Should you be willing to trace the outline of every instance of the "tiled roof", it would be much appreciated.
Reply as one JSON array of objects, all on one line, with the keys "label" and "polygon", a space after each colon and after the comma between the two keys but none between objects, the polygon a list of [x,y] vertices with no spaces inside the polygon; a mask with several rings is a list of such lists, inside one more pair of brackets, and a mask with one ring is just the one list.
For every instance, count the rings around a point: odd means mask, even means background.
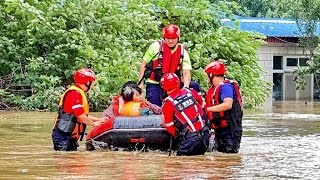
[{"label": "tiled roof", "polygon": [[[265,36],[280,37],[299,37],[300,32],[295,20],[296,19],[280,18],[264,18],[244,17],[237,17],[237,18],[240,22],[240,29],[246,31],[251,31],[261,33],[265,35]],[[226,24],[228,26],[234,27],[234,22],[233,22],[229,19],[223,19],[222,22]],[[317,22],[317,29],[316,34],[319,35],[320,33],[320,27],[319,29],[320,22]]]}]

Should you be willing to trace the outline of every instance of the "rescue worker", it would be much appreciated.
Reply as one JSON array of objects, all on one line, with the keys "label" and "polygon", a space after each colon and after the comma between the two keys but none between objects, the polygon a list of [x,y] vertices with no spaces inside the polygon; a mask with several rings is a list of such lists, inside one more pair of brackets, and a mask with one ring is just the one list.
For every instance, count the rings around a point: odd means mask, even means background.
[{"label": "rescue worker", "polygon": [[143,58],[142,62],[140,66],[140,82],[138,83],[141,89],[143,89],[143,85],[142,81],[146,78],[146,97],[148,101],[161,107],[164,96],[159,83],[161,76],[166,73],[176,73],[178,77],[182,79],[181,87],[189,87],[195,90],[200,93],[200,88],[199,84],[191,80],[191,72],[192,68],[190,58],[188,53],[185,49],[183,44],[178,43],[180,38],[180,28],[172,23],[164,28],[163,32],[163,36],[164,40],[160,40],[153,43],[148,49]]},{"label": "rescue worker", "polygon": [[167,73],[163,75],[160,81],[161,87],[168,93],[168,97],[165,98],[162,108],[164,116],[164,124],[169,132],[174,138],[178,138],[179,143],[177,153],[177,155],[200,155],[205,153],[209,143],[210,133],[202,107],[204,102],[197,92],[192,89],[185,88],[179,89],[180,81],[178,77],[175,73]]},{"label": "rescue worker", "polygon": [[88,102],[86,97],[86,93],[92,88],[96,79],[95,73],[91,69],[83,68],[76,71],[74,75],[75,86],[74,84],[64,92],[61,98],[59,105],[59,109],[57,117],[53,127],[52,138],[55,151],[76,151],[78,146],[79,146],[77,142],[78,139],[82,140],[85,131],[86,125],[98,126],[106,121],[106,117],[99,118],[89,115],[89,107]]},{"label": "rescue worker", "polygon": [[240,92],[237,83],[229,80],[225,79],[226,68],[224,64],[218,60],[215,60],[207,65],[205,69],[205,74],[206,72],[208,82],[211,86],[208,91],[206,95],[206,109],[211,128],[213,128],[215,132],[215,146],[217,151],[227,153],[238,153],[240,146],[241,139],[242,135],[242,119],[243,115],[242,100]]},{"label": "rescue worker", "polygon": [[121,90],[120,95],[113,97],[113,100],[111,104],[102,114],[103,116],[108,118],[112,118],[116,116],[134,116],[157,114],[156,115],[162,114],[162,108],[145,100],[141,94],[142,94],[142,90],[139,88],[138,84],[132,81],[128,81],[122,86]]}]

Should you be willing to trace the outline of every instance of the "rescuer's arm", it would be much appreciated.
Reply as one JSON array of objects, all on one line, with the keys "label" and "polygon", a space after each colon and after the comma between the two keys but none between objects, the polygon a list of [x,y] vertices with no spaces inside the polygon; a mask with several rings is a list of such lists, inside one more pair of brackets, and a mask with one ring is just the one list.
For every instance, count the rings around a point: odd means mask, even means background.
[{"label": "rescuer's arm", "polygon": [[174,108],[172,104],[168,102],[165,102],[162,107],[163,114],[164,118],[164,124],[167,130],[172,136],[176,138],[177,134],[176,136],[176,126],[175,128],[173,120],[174,114],[174,110],[173,110]]},{"label": "rescuer's arm", "polygon": [[87,125],[95,126],[99,126],[99,125],[104,123],[106,121],[106,117],[101,118],[97,118],[89,115],[87,117],[87,115],[83,113],[82,115],[81,113],[81,115],[77,117],[79,121]]},{"label": "rescuer's arm", "polygon": [[225,98],[223,101],[223,103],[209,107],[208,106],[207,111],[214,112],[219,112],[226,111],[232,108],[233,100],[232,98]]}]

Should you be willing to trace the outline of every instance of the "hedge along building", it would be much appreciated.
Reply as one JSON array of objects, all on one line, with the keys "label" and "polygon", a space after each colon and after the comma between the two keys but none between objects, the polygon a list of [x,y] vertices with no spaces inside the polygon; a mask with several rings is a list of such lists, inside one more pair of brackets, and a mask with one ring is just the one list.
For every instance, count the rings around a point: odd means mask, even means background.
[{"label": "hedge along building", "polygon": [[[273,89],[268,102],[272,100],[299,100],[310,101],[316,99],[320,99],[318,89],[320,89],[314,85],[316,85],[314,75],[312,74],[305,77],[306,84],[305,89],[296,90],[296,84],[294,81],[293,71],[299,64],[301,67],[306,66],[309,59],[309,52],[300,45],[299,40],[299,29],[295,20],[293,19],[271,18],[253,18],[239,17],[237,18],[240,22],[240,29],[246,31],[251,31],[263,34],[267,37],[266,40],[267,43],[260,48],[257,52],[260,60],[259,65],[267,71],[262,77],[264,80],[273,82]],[[223,21],[227,26],[235,24],[228,19],[224,19]],[[318,36],[320,31],[318,27],[316,33]]]}]

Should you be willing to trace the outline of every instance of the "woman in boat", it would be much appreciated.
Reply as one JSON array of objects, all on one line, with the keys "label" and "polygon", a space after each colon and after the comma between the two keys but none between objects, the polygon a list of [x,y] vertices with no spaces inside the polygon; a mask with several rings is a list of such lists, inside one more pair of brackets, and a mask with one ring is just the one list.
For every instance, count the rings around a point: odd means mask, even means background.
[{"label": "woman in boat", "polygon": [[111,118],[118,116],[137,116],[150,115],[154,114],[157,115],[162,114],[162,109],[158,106],[149,102],[143,98],[141,88],[139,88],[138,84],[132,81],[128,81],[122,86],[120,94],[121,95],[114,96],[111,104],[102,114],[104,117]]}]

